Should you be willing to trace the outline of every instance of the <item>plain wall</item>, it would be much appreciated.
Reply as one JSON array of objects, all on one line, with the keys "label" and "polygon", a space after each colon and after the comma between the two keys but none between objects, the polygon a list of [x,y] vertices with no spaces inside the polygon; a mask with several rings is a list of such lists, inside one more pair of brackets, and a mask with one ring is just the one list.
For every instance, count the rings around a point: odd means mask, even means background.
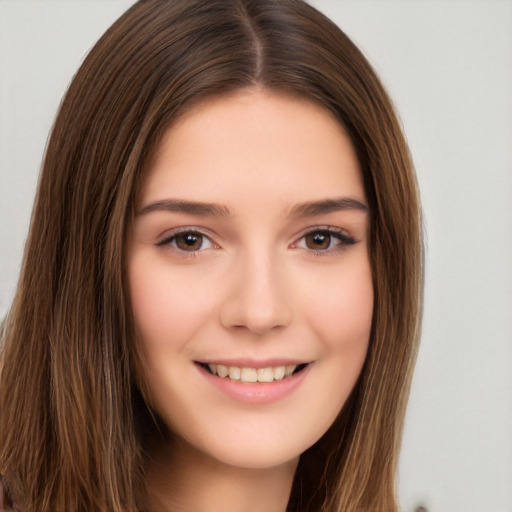
[{"label": "plain wall", "polygon": [[[426,243],[426,275],[424,333],[407,418],[399,478],[399,495],[405,512],[424,502],[431,512],[512,512],[512,74],[512,2],[503,0],[317,0],[311,2],[335,20],[369,57],[392,95],[402,119],[416,165],[425,213]],[[0,318],[6,314],[15,288],[43,151],[51,124],[64,91],[84,55],[110,23],[133,2],[125,0],[0,0]]]}]

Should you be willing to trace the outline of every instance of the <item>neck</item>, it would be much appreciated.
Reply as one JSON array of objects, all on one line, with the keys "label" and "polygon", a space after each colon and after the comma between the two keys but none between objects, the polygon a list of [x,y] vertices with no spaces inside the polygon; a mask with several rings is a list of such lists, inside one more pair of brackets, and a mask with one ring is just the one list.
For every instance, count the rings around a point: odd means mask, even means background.
[{"label": "neck", "polygon": [[181,439],[165,446],[159,446],[151,450],[146,473],[146,496],[142,510],[149,512],[209,512],[221,510],[225,512],[285,512],[289,498],[294,475],[298,460],[270,468],[259,469],[234,467],[223,463],[201,452]]}]

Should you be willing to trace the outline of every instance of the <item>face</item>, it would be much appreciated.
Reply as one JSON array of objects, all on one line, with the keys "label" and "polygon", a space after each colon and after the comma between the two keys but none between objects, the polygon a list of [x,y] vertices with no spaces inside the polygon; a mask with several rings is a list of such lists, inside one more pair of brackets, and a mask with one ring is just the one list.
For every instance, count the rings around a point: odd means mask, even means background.
[{"label": "face", "polygon": [[360,168],[351,142],[333,116],[314,104],[261,91],[245,91],[232,96],[212,100],[190,112],[167,131],[153,159],[140,197],[127,248],[127,266],[132,308],[145,355],[145,369],[152,405],[176,435],[197,451],[226,464],[250,468],[271,467],[293,461],[324,434],[339,413],[359,375],[367,351],[373,308],[373,292],[368,253],[368,215]]}]

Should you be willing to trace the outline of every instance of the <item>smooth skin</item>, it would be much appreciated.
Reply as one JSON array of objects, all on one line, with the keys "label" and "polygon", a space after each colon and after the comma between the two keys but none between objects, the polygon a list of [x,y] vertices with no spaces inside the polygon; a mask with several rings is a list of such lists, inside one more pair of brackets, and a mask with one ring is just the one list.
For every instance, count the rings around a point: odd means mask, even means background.
[{"label": "smooth skin", "polygon": [[[151,404],[175,435],[174,443],[155,447],[149,470],[151,502],[148,511],[189,511],[284,512],[299,456],[325,433],[343,407],[360,373],[367,351],[373,312],[373,290],[368,251],[369,218],[360,168],[353,146],[339,122],[331,114],[313,103],[254,88],[207,101],[177,121],[164,135],[148,170],[127,245],[127,269],[133,313],[144,351],[143,370],[151,396]],[[308,363],[299,384],[279,399],[260,404],[233,398],[211,383],[213,378],[198,363],[241,362],[248,366],[286,362]]]}]

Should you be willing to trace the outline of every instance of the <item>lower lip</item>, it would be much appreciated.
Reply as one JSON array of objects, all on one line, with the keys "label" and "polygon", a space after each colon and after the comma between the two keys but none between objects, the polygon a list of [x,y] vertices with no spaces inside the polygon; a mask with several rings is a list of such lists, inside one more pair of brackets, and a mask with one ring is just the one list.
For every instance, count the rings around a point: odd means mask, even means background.
[{"label": "lower lip", "polygon": [[206,369],[199,365],[197,367],[203,376],[214,386],[227,396],[235,400],[246,404],[259,405],[264,405],[279,401],[289,395],[302,383],[309,372],[311,367],[311,362],[305,368],[294,375],[268,383],[249,383],[216,376],[208,372]]}]

